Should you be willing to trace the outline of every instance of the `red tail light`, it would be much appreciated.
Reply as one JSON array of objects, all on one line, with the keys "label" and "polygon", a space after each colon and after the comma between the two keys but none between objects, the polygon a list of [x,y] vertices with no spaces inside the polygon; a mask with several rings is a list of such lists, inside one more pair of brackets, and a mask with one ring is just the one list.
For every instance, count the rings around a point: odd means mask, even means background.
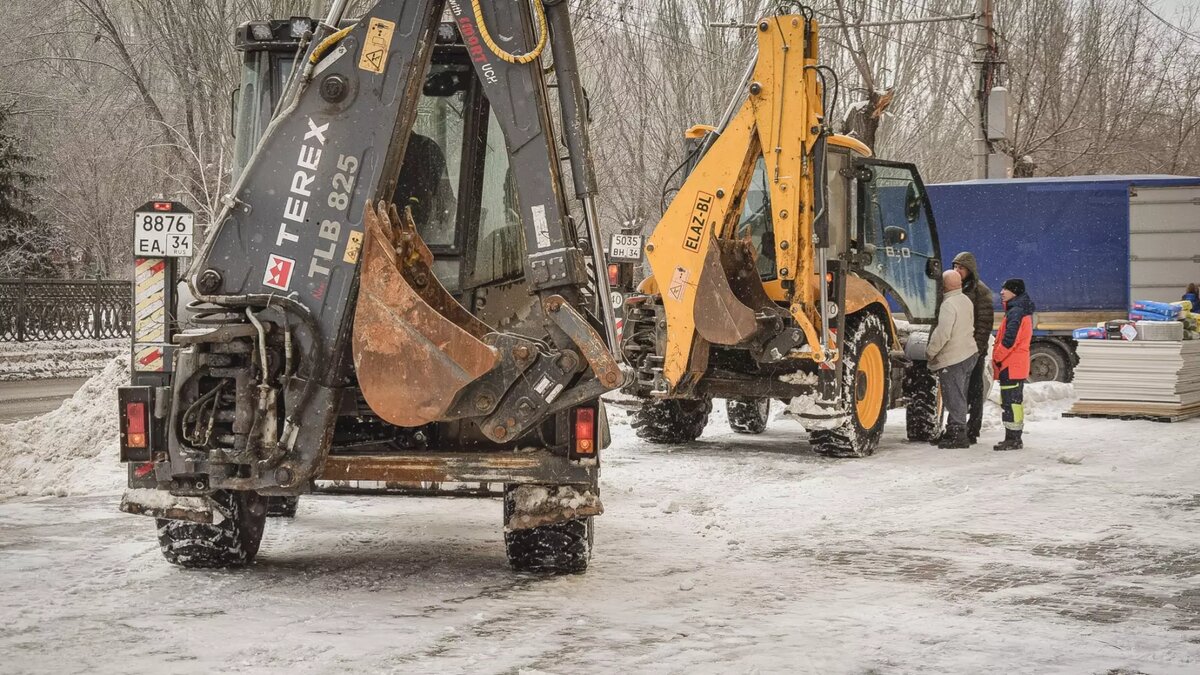
[{"label": "red tail light", "polygon": [[582,455],[594,454],[596,448],[595,431],[595,409],[582,407],[575,410],[575,445],[576,453]]},{"label": "red tail light", "polygon": [[129,447],[140,448],[145,448],[147,444],[146,429],[146,404],[142,402],[127,402],[126,407],[126,426],[127,434],[126,443]]},{"label": "red tail light", "polygon": [[613,263],[608,265],[608,272],[609,284],[614,286],[619,283],[620,269],[619,264]]},{"label": "red tail light", "polygon": [[173,206],[171,202],[154,202],[153,205],[154,210],[168,212],[172,210]]}]

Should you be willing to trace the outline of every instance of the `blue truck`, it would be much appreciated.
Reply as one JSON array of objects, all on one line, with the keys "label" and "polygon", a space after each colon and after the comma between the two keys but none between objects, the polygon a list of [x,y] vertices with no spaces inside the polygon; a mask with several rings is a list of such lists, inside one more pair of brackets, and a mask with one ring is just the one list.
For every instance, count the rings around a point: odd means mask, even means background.
[{"label": "blue truck", "polygon": [[972,251],[978,260],[982,279],[994,290],[998,322],[1000,285],[1009,277],[1022,277],[1036,306],[1034,342],[1031,348],[1031,380],[1070,381],[1076,359],[1070,330],[1108,320],[1126,318],[1131,299],[1177,301],[1189,282],[1200,282],[1200,177],[1157,175],[1128,175],[962,181],[927,186],[945,263],[962,251]]}]

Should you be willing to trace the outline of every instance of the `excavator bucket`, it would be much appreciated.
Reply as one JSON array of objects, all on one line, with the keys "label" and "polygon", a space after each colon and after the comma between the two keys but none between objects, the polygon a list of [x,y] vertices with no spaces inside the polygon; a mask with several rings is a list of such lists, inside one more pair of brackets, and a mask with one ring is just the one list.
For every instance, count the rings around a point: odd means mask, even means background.
[{"label": "excavator bucket", "polygon": [[723,345],[736,345],[754,337],[760,329],[755,313],[774,305],[763,289],[754,263],[755,259],[752,247],[745,241],[719,240],[712,236],[705,257],[703,271],[698,280],[694,311],[694,320],[697,332],[708,342]]},{"label": "excavator bucket", "polygon": [[498,352],[483,341],[486,335],[494,331],[463,308],[438,281],[432,270],[433,256],[418,234],[407,207],[402,218],[394,206],[381,201],[376,206],[368,203],[364,217],[365,234],[352,344],[354,362],[362,395],[375,413],[393,425],[410,427],[443,420],[462,390],[497,366],[500,360]]}]

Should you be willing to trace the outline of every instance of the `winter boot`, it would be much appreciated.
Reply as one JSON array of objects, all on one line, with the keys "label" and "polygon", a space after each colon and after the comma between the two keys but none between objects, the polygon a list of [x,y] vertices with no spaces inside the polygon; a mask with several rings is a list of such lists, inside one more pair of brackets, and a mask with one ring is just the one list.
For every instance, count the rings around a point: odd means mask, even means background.
[{"label": "winter boot", "polygon": [[994,446],[992,450],[999,451],[1019,450],[1023,448],[1023,444],[1021,438],[1021,431],[1016,431],[1006,430],[1006,436],[1004,440]]},{"label": "winter boot", "polygon": [[938,447],[942,449],[965,449],[970,447],[967,438],[966,428],[962,426],[951,425],[946,428]]}]

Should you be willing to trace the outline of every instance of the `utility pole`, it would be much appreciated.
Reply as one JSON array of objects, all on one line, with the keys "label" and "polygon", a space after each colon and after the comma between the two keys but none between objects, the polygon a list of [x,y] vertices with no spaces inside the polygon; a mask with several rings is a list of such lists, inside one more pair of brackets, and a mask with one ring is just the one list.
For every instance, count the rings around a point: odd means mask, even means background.
[{"label": "utility pole", "polygon": [[1001,62],[996,44],[993,17],[994,0],[976,0],[976,11],[977,17],[975,43],[977,74],[977,117],[974,142],[975,178],[1009,178],[1012,173],[1012,160],[1008,153],[995,153],[995,142],[1008,140],[1009,132],[1008,91],[999,84],[999,68]]},{"label": "utility pole", "polygon": [[992,58],[994,47],[991,6],[993,0],[976,0],[976,16],[975,47],[977,71],[977,114],[974,143],[975,177],[979,179],[989,178],[988,162],[991,151],[991,144],[988,139],[988,101],[992,83]]}]

